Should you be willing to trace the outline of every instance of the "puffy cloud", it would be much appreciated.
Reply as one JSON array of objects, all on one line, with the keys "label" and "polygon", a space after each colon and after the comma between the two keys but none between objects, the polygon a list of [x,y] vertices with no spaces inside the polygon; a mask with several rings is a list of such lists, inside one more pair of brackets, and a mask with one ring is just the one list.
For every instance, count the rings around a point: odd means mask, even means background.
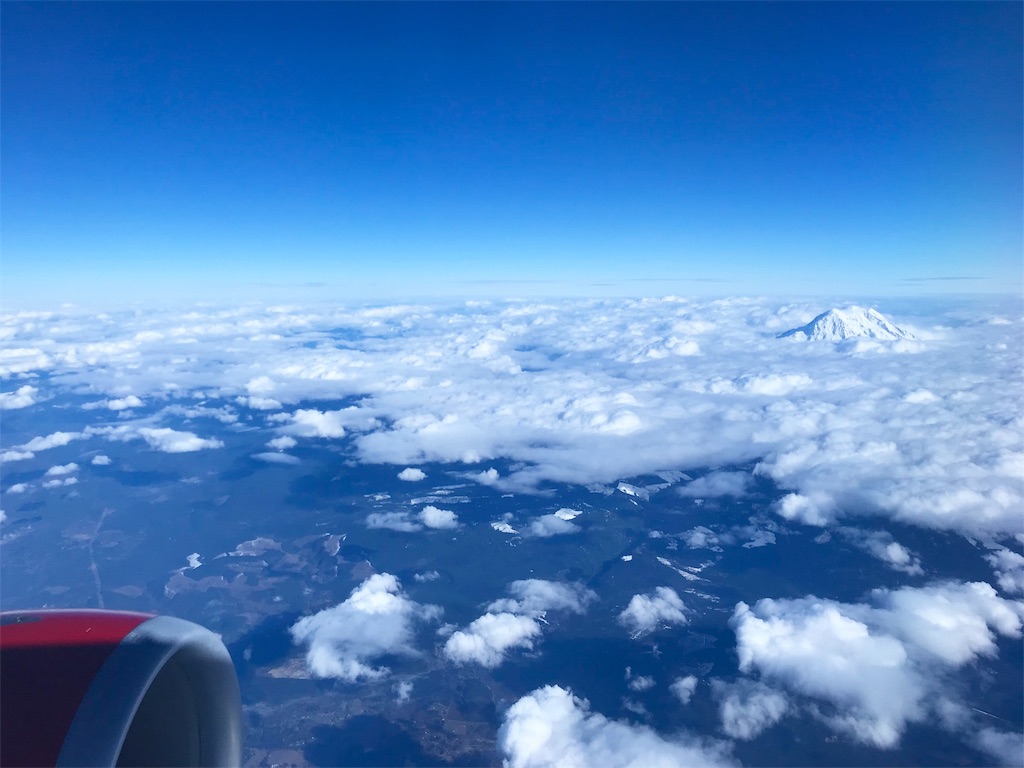
[{"label": "puffy cloud", "polygon": [[438,508],[428,504],[419,514],[419,519],[426,527],[436,529],[450,529],[457,528],[459,524],[457,516],[455,512]]},{"label": "puffy cloud", "polygon": [[6,392],[0,393],[0,410],[17,409],[25,408],[34,404],[38,401],[37,397],[39,390],[31,385],[23,385],[13,392]]},{"label": "puffy cloud", "polygon": [[179,431],[169,428],[148,428],[144,427],[138,429],[138,434],[153,448],[164,453],[182,453],[223,447],[223,442],[214,438],[201,438],[191,432]]},{"label": "puffy cloud", "polygon": [[1001,599],[987,583],[946,583],[923,588],[873,591],[870,604],[847,604],[810,597],[793,600],[762,600],[752,607],[739,602],[733,616],[741,672],[759,671],[762,677],[795,692],[832,705],[832,713],[819,710],[819,715],[833,726],[868,744],[884,748],[896,745],[907,723],[925,719],[931,701],[944,699],[946,673],[978,657],[996,654],[995,633],[1011,637],[1020,637],[1024,604]]},{"label": "puffy cloud", "polygon": [[25,483],[17,483],[12,485],[6,489],[6,493],[20,494],[25,492],[29,489],[29,485]]},{"label": "puffy cloud", "polygon": [[465,629],[452,632],[442,651],[448,659],[459,664],[476,663],[489,668],[497,667],[504,661],[509,651],[518,648],[532,649],[542,632],[539,620],[550,610],[584,613],[589,603],[596,599],[596,594],[579,583],[564,583],[535,579],[515,581],[507,587],[511,597],[497,600],[487,606],[487,613],[470,623]]},{"label": "puffy cloud", "polygon": [[[547,483],[610,484],[667,469],[731,467],[752,463],[787,494],[776,511],[794,521],[826,526],[859,514],[891,517],[913,525],[964,532],[975,537],[1019,532],[1019,511],[1023,503],[1024,425],[1020,417],[1019,317],[1001,325],[988,322],[989,307],[956,308],[955,328],[939,305],[923,323],[938,329],[913,343],[915,366],[901,365],[900,343],[837,345],[790,344],[773,336],[823,309],[809,300],[782,305],[766,300],[687,301],[671,297],[647,300],[484,303],[455,307],[400,306],[364,309],[212,308],[46,319],[9,321],[20,346],[0,351],[0,374],[47,369],[47,395],[68,391],[130,391],[141,401],[195,396],[297,403],[356,397],[360,406],[333,411],[302,409],[267,419],[286,435],[335,437],[353,433],[351,447],[357,461],[409,466],[431,462],[503,461],[503,475],[486,471],[475,479],[512,491],[537,489]],[[740,490],[705,477],[688,486],[689,494]],[[678,353],[694,352],[700,335],[699,363]]]},{"label": "puffy cloud", "polygon": [[80,439],[86,436],[83,432],[66,432],[58,431],[42,437],[35,437],[19,447],[22,450],[32,452],[46,450],[67,445],[74,440]]},{"label": "puffy cloud", "polygon": [[403,532],[413,532],[420,531],[425,527],[433,529],[452,529],[457,528],[459,524],[457,515],[454,511],[441,509],[431,505],[426,505],[418,514],[414,515],[407,511],[395,511],[371,513],[366,517],[366,525],[370,528],[383,528]]},{"label": "puffy cloud", "polygon": [[627,667],[625,677],[629,689],[634,692],[642,692],[650,689],[655,686],[655,681],[652,676],[634,675],[631,667]]},{"label": "puffy cloud", "polygon": [[630,631],[633,636],[651,632],[663,624],[685,624],[687,620],[685,613],[686,609],[681,599],[673,589],[663,586],[656,589],[653,593],[633,595],[627,607],[618,615],[618,621]]},{"label": "puffy cloud", "polygon": [[408,467],[398,472],[398,479],[404,481],[411,482],[420,481],[426,478],[426,474],[419,468]]},{"label": "puffy cloud", "polygon": [[48,476],[57,476],[66,475],[78,471],[79,465],[73,462],[65,465],[56,465],[49,468],[44,475]]},{"label": "puffy cloud", "polygon": [[440,573],[435,570],[432,570],[414,574],[414,580],[421,583],[434,581],[440,578]]},{"label": "puffy cloud", "polygon": [[559,535],[570,534],[575,533],[581,530],[579,526],[555,514],[549,514],[534,518],[530,523],[527,530],[531,535],[544,538]]},{"label": "puffy cloud", "polygon": [[789,711],[789,703],[786,696],[761,683],[744,680],[731,684],[716,680],[712,682],[712,692],[719,701],[719,709],[722,731],[732,738],[746,740],[754,739],[765,730],[779,721]]},{"label": "puffy cloud", "polygon": [[267,446],[276,450],[286,450],[297,445],[297,441],[292,437],[285,435],[269,440],[266,444]]},{"label": "puffy cloud", "polygon": [[455,631],[448,639],[444,647],[444,655],[450,660],[459,664],[476,663],[488,668],[497,667],[503,662],[508,651],[517,648],[533,649],[534,640],[541,635],[541,627],[534,618],[505,613],[487,613],[470,623],[465,630]]},{"label": "puffy cloud", "polygon": [[111,464],[111,459],[107,456],[103,454],[95,455],[91,461],[91,465],[102,466],[106,466]]},{"label": "puffy cloud", "polygon": [[536,690],[520,699],[507,710],[498,737],[499,748],[505,756],[505,765],[512,768],[586,768],[590,766],[664,768],[686,765],[712,766],[733,764],[725,745],[683,736],[667,739],[647,727],[611,720],[598,713],[591,712],[589,702],[558,686],[547,686]]},{"label": "puffy cloud", "polygon": [[436,606],[419,604],[409,598],[403,591],[397,578],[390,574],[382,573],[373,575],[357,587],[344,602],[298,621],[290,630],[295,643],[308,645],[306,659],[308,668],[316,677],[330,677],[350,682],[366,679],[378,679],[388,674],[388,667],[372,667],[372,662],[382,656],[396,654],[415,656],[419,654],[413,645],[416,624],[437,619],[442,611]]},{"label": "puffy cloud", "polygon": [[1002,591],[1012,594],[1024,594],[1024,556],[1012,550],[1005,548],[1000,548],[987,555],[986,559],[994,569],[997,577],[997,583]]},{"label": "puffy cloud", "polygon": [[672,694],[684,705],[689,703],[696,689],[698,682],[698,678],[692,675],[678,678],[670,684],[669,688]]},{"label": "puffy cloud", "polygon": [[61,487],[69,486],[77,484],[78,480],[76,477],[69,477],[65,478],[56,478],[42,482],[42,487],[47,489]]},{"label": "puffy cloud", "polygon": [[7,462],[32,459],[36,456],[32,451],[23,451],[15,449],[0,452],[0,461]]},{"label": "puffy cloud", "polygon": [[410,698],[413,687],[413,683],[410,681],[401,681],[395,686],[396,698],[396,703],[401,704],[407,702]]}]

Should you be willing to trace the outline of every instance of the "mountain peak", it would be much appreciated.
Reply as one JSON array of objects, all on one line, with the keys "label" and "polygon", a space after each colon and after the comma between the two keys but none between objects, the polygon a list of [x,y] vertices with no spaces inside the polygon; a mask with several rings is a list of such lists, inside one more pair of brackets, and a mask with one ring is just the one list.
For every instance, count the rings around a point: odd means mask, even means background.
[{"label": "mountain peak", "polygon": [[801,336],[809,340],[839,341],[852,338],[870,338],[882,340],[915,339],[911,333],[897,326],[873,308],[866,309],[858,306],[851,306],[844,308],[833,308],[819,315],[806,325],[781,333],[778,338]]}]

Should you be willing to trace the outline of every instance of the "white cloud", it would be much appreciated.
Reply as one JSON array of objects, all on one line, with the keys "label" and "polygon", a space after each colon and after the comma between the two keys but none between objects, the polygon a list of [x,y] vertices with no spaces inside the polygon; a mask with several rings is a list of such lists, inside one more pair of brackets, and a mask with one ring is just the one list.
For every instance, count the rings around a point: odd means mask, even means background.
[{"label": "white cloud", "polygon": [[297,445],[297,441],[293,438],[289,436],[281,436],[267,441],[266,445],[271,448],[278,450],[286,450]]},{"label": "white cloud", "polygon": [[923,588],[873,591],[870,604],[844,604],[810,597],[793,600],[762,600],[752,607],[739,602],[733,616],[741,672],[759,671],[762,678],[802,695],[831,704],[835,713],[819,715],[834,727],[867,744],[887,749],[897,743],[907,723],[924,720],[932,700],[940,700],[949,688],[943,686],[945,673],[978,657],[996,654],[995,633],[1019,638],[1024,605],[1000,599],[989,585],[945,583]]},{"label": "white cloud", "polygon": [[414,580],[421,583],[434,581],[440,578],[440,573],[435,570],[432,570],[414,574]]},{"label": "white cloud", "polygon": [[65,465],[56,465],[49,468],[44,475],[48,476],[59,476],[73,473],[79,470],[79,465],[73,462]]},{"label": "white cloud", "polygon": [[631,667],[627,667],[625,677],[629,689],[634,692],[641,692],[649,690],[655,686],[655,681],[652,676],[638,675],[633,674]]},{"label": "white cloud", "polygon": [[288,454],[280,452],[262,452],[251,455],[254,458],[265,462],[286,465],[297,465],[302,462],[298,457]]},{"label": "white cloud", "polygon": [[74,440],[80,439],[86,436],[83,432],[64,432],[58,431],[42,437],[36,437],[19,447],[22,450],[32,452],[46,450],[67,445]]},{"label": "white cloud", "polygon": [[201,438],[191,432],[179,431],[168,428],[148,428],[144,427],[138,429],[138,434],[153,448],[164,453],[176,453],[193,452],[206,449],[219,448],[223,447],[223,442],[214,438]]},{"label": "white cloud", "polygon": [[1024,556],[1012,550],[1005,548],[999,548],[988,554],[985,558],[993,568],[997,577],[997,583],[1002,591],[1012,594],[1024,594]]},{"label": "white cloud", "polygon": [[686,765],[712,766],[733,764],[725,745],[683,736],[667,739],[649,728],[612,720],[590,710],[589,702],[558,686],[547,686],[536,690],[520,699],[507,710],[498,736],[499,748],[505,756],[505,765],[510,768],[588,768],[593,765],[608,768],[673,768]]},{"label": "white cloud", "polygon": [[416,623],[438,619],[442,611],[436,606],[419,604],[407,597],[396,577],[386,573],[373,575],[353,590],[349,598],[340,604],[299,620],[291,629],[294,642],[308,646],[306,660],[310,670],[316,677],[332,677],[348,682],[378,679],[388,674],[388,667],[375,667],[371,664],[382,656],[396,654],[415,656],[419,653],[413,646]]},{"label": "white cloud", "polygon": [[77,484],[78,480],[76,477],[68,477],[66,478],[57,478],[45,481],[42,483],[42,487],[48,489],[52,488],[69,486]]},{"label": "white cloud", "polygon": [[626,627],[634,636],[650,632],[665,624],[685,624],[687,620],[685,614],[686,609],[681,599],[673,589],[663,586],[648,594],[637,594],[632,597],[627,607],[618,616],[619,623]]},{"label": "white cloud", "polygon": [[0,455],[0,461],[7,462],[32,459],[36,456],[32,451],[22,451],[13,449],[1,452]]},{"label": "white cloud", "polygon": [[453,529],[459,527],[458,518],[455,512],[438,508],[428,504],[419,514],[419,519],[426,527],[436,529]]},{"label": "white cloud", "polygon": [[99,454],[94,456],[91,462],[92,465],[101,466],[106,466],[111,464],[111,460],[107,455]]},{"label": "white cloud", "polygon": [[426,474],[419,468],[408,467],[398,472],[398,479],[400,480],[409,482],[420,481],[426,478]]},{"label": "white cloud", "polygon": [[410,681],[402,681],[395,685],[396,699],[396,703],[401,704],[407,702],[410,698],[413,687],[413,683]]},{"label": "white cloud", "polygon": [[891,568],[909,575],[920,575],[924,573],[919,556],[894,540],[890,533],[883,531],[866,531],[854,528],[842,527],[838,531],[854,544],[881,561]]},{"label": "white cloud", "polygon": [[442,651],[449,660],[461,664],[476,663],[489,668],[497,667],[504,661],[509,651],[518,648],[532,649],[542,632],[540,622],[548,611],[566,611],[582,614],[597,595],[579,583],[564,583],[535,579],[515,581],[507,587],[511,597],[497,600],[487,606],[487,613],[472,622],[465,629],[452,632]]},{"label": "white cloud", "polygon": [[122,398],[117,398],[106,401],[106,407],[111,410],[119,411],[131,408],[142,407],[144,404],[141,399],[134,395],[129,395]]},{"label": "white cloud", "polygon": [[6,493],[20,494],[25,492],[29,489],[29,485],[25,483],[17,483],[12,485],[6,489]]},{"label": "white cloud", "polygon": [[581,530],[579,526],[555,514],[549,514],[533,518],[530,523],[527,529],[528,533],[534,536],[544,538],[558,535],[562,535],[575,533]]},{"label": "white cloud", "polygon": [[455,631],[448,639],[444,647],[444,655],[450,660],[458,664],[475,663],[488,668],[497,667],[503,662],[508,651],[517,648],[533,649],[534,640],[541,635],[541,627],[534,618],[504,613],[487,613],[472,622],[463,630]]},{"label": "white cloud", "polygon": [[712,692],[719,701],[719,711],[722,731],[731,738],[743,740],[753,739],[780,720],[789,711],[789,703],[787,697],[763,684],[744,680],[730,684],[715,680],[712,684]]},{"label": "white cloud", "polygon": [[691,675],[678,678],[670,684],[669,688],[672,694],[684,705],[689,703],[696,689],[698,682],[698,677]]},{"label": "white cloud", "polygon": [[39,391],[37,388],[30,385],[23,385],[13,392],[6,392],[0,393],[0,410],[17,409],[25,408],[38,402],[37,396]]},{"label": "white cloud", "polygon": [[724,496],[742,496],[746,494],[751,479],[749,474],[742,472],[733,472],[717,471],[697,479],[679,488],[678,493],[684,497],[703,498],[710,498]]},{"label": "white cloud", "polygon": [[366,518],[366,527],[373,529],[388,529],[401,532],[414,532],[422,530],[422,524],[410,518],[410,513],[405,511],[369,513]]}]

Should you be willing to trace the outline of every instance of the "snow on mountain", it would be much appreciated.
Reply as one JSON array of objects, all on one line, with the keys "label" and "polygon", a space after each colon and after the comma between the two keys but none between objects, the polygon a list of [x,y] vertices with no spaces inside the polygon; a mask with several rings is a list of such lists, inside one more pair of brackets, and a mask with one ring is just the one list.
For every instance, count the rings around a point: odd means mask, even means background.
[{"label": "snow on mountain", "polygon": [[869,338],[883,340],[895,340],[914,339],[913,334],[897,326],[877,311],[856,306],[852,306],[842,309],[833,308],[819,315],[806,325],[782,333],[777,338],[802,337],[810,340],[837,341],[854,338]]}]

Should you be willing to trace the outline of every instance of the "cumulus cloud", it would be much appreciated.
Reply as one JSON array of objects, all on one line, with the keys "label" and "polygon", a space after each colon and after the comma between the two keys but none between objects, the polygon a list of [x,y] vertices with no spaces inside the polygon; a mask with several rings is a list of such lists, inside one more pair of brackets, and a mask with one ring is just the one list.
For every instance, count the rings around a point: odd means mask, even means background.
[{"label": "cumulus cloud", "polygon": [[419,514],[419,519],[426,527],[436,529],[451,529],[459,527],[458,518],[455,512],[450,510],[441,509],[431,505],[427,505]]},{"label": "cumulus cloud", "polygon": [[618,616],[618,621],[629,630],[632,636],[637,636],[651,632],[662,625],[671,624],[683,625],[687,622],[686,609],[680,597],[672,588],[662,586],[651,593],[634,595],[627,606]]},{"label": "cumulus cloud", "polygon": [[734,739],[747,740],[755,738],[765,730],[779,721],[789,711],[789,703],[786,696],[761,683],[742,680],[731,684],[716,680],[711,682],[713,695],[718,699],[721,728],[724,733]]},{"label": "cumulus cloud", "polygon": [[6,489],[6,493],[20,494],[25,492],[29,489],[29,485],[25,483],[17,483],[12,485]]},{"label": "cumulus cloud", "polygon": [[267,441],[267,446],[276,450],[287,450],[297,445],[297,441],[293,437],[287,436],[281,436]]},{"label": "cumulus cloud", "polygon": [[91,465],[102,466],[106,466],[111,464],[111,458],[103,454],[95,455],[91,461]]},{"label": "cumulus cloud", "polygon": [[332,677],[348,682],[379,679],[390,673],[387,667],[375,667],[371,664],[382,656],[395,654],[414,656],[419,654],[413,644],[416,624],[437,619],[442,614],[438,606],[418,604],[405,594],[397,578],[390,574],[382,573],[373,575],[357,587],[344,602],[299,620],[290,631],[295,642],[307,646],[306,662],[311,673],[318,677]]},{"label": "cumulus cloud", "polygon": [[696,689],[698,682],[698,677],[691,675],[678,678],[671,683],[669,687],[672,694],[684,705],[689,703]]},{"label": "cumulus cloud", "polygon": [[398,472],[398,479],[403,481],[412,482],[419,481],[426,478],[426,474],[419,468],[408,467]]},{"label": "cumulus cloud", "polygon": [[191,432],[179,431],[169,428],[144,428],[138,428],[138,434],[153,448],[164,453],[182,453],[223,447],[223,442],[214,438],[201,438]]},{"label": "cumulus cloud", "polygon": [[457,514],[453,511],[438,508],[432,505],[427,505],[417,514],[402,510],[385,512],[370,513],[365,520],[368,528],[383,528],[403,532],[414,532],[422,530],[424,527],[434,529],[453,529],[459,526]]},{"label": "cumulus cloud", "polygon": [[23,385],[13,392],[4,392],[0,393],[0,410],[17,409],[25,408],[39,402],[37,397],[39,390],[31,385]]},{"label": "cumulus cloud", "polygon": [[896,745],[907,723],[921,721],[927,716],[931,699],[944,699],[946,674],[978,657],[996,654],[995,634],[1020,637],[1024,604],[1001,599],[990,585],[982,583],[944,583],[928,587],[873,591],[870,604],[847,604],[810,597],[791,600],[762,600],[752,607],[739,602],[732,617],[741,672],[758,671],[764,679],[794,692],[831,705],[831,710],[819,710],[819,715],[834,727],[869,745],[885,748]]},{"label": "cumulus cloud", "polygon": [[547,686],[536,690],[520,699],[507,710],[498,737],[499,748],[505,756],[505,765],[514,768],[584,768],[588,766],[672,768],[685,765],[713,766],[734,764],[725,745],[686,736],[666,738],[647,727],[612,720],[590,710],[589,702],[558,686]]},{"label": "cumulus cloud", "polygon": [[507,587],[510,597],[497,600],[486,606],[487,613],[470,623],[465,629],[455,631],[448,638],[442,653],[449,659],[457,664],[476,663],[488,668],[494,668],[504,662],[509,651],[519,648],[532,649],[542,632],[541,623],[548,611],[565,611],[582,614],[596,597],[594,592],[577,583],[565,583],[534,579],[515,581]]},{"label": "cumulus cloud", "polygon": [[1012,594],[1024,594],[1024,556],[1007,548],[999,548],[987,555],[986,559],[993,568],[997,579],[997,584],[1002,591]]},{"label": "cumulus cloud", "polygon": [[68,445],[71,441],[83,438],[86,434],[79,432],[66,432],[58,431],[42,437],[35,437],[19,447],[22,451],[34,452],[47,450]]},{"label": "cumulus cloud", "polygon": [[570,534],[575,533],[581,530],[579,526],[555,514],[549,514],[534,518],[530,523],[527,529],[528,533],[534,536],[544,538],[559,535]]},{"label": "cumulus cloud", "polygon": [[396,698],[396,703],[401,704],[407,702],[410,698],[413,687],[413,683],[410,681],[401,681],[395,686]]},{"label": "cumulus cloud", "polygon": [[440,578],[440,573],[435,570],[431,570],[414,574],[414,580],[421,583],[434,581]]},{"label": "cumulus cloud", "polygon": [[49,468],[44,475],[48,476],[57,476],[66,475],[78,471],[79,465],[73,462],[65,465],[56,465]]}]

